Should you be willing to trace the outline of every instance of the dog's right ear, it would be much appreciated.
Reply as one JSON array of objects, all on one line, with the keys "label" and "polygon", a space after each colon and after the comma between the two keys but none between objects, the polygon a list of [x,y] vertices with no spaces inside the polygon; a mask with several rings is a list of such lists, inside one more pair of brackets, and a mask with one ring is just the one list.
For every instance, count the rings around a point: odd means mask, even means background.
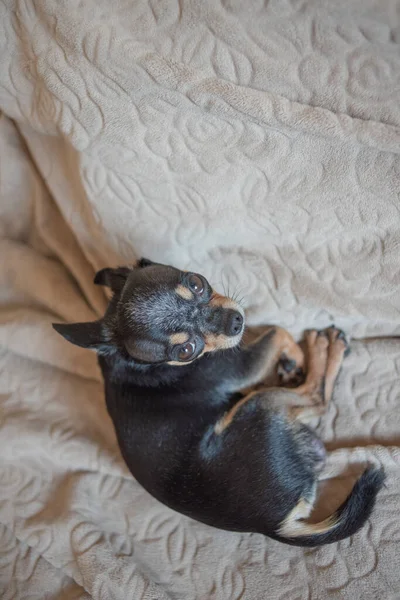
[{"label": "dog's right ear", "polygon": [[96,321],[90,322],[68,324],[52,324],[53,328],[68,341],[75,345],[99,351],[109,349],[112,345],[108,339],[101,321]]},{"label": "dog's right ear", "polygon": [[127,278],[131,270],[127,267],[121,267],[117,268],[105,268],[97,272],[94,281],[95,284],[110,287],[113,292],[120,292],[124,286]]}]

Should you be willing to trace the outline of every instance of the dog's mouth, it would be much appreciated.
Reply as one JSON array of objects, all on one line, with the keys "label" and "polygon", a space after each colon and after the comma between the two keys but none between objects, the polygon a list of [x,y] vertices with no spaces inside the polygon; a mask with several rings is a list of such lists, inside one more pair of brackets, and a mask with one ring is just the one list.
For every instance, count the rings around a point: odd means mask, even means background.
[{"label": "dog's mouth", "polygon": [[235,336],[229,336],[229,337],[224,334],[209,334],[204,336],[205,344],[203,353],[209,352],[213,352],[219,350],[223,350],[236,347],[241,341],[243,335],[243,331]]},{"label": "dog's mouth", "polygon": [[204,335],[205,346],[204,352],[211,352],[235,347],[241,342],[245,327],[245,316],[243,308],[237,302],[230,298],[214,293],[213,294],[208,304],[213,307],[223,308],[226,313],[226,317],[224,331],[218,334],[212,333]]},{"label": "dog's mouth", "polygon": [[[201,344],[202,348],[192,359],[179,361],[168,361],[168,364],[175,366],[182,366],[190,363],[200,358],[205,354],[228,349],[238,346],[242,339],[245,327],[245,317],[243,308],[231,299],[214,293],[207,305],[218,309],[222,308],[225,315],[219,331],[203,332]],[[196,346],[196,342],[190,342],[190,335],[184,334],[175,334],[171,340],[172,343],[177,342],[182,343],[191,347],[193,351]]]}]

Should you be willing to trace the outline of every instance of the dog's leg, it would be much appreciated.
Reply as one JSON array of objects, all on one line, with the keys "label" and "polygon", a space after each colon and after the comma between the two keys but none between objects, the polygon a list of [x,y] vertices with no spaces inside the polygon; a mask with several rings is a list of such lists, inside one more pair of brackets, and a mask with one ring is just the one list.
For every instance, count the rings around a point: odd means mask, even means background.
[{"label": "dog's leg", "polygon": [[329,346],[328,363],[325,378],[325,398],[327,403],[329,403],[332,397],[335,384],[344,359],[350,353],[350,347],[343,332],[335,327],[331,327],[327,330],[329,339]]},{"label": "dog's leg", "polygon": [[[306,340],[308,355],[308,368],[305,382],[297,388],[279,388],[273,387],[258,390],[258,393],[264,393],[269,406],[285,412],[290,419],[305,421],[311,418],[322,414],[326,409],[331,398],[336,380],[345,355],[348,349],[348,345],[343,332],[333,327],[320,332],[313,330],[306,333]],[[252,398],[250,393],[246,398]]]},{"label": "dog's leg", "polygon": [[[305,383],[295,389],[275,388],[265,388],[254,391],[246,395],[233,405],[215,424],[214,430],[217,435],[222,434],[235,420],[237,413],[241,412],[245,406],[255,405],[262,406],[263,410],[281,414],[287,423],[287,427],[291,429],[303,456],[314,473],[318,473],[324,465],[326,452],[323,444],[317,436],[303,426],[313,417],[321,415],[326,409],[332,395],[335,382],[348,347],[343,332],[333,327],[323,332],[311,331],[306,334],[306,340],[308,351],[308,371]],[[313,495],[310,490],[311,495],[307,496],[307,506],[312,507],[311,499]]]},{"label": "dog's leg", "polygon": [[307,333],[306,338],[309,362],[307,376],[303,385],[291,390],[296,396],[302,399],[301,403],[297,403],[289,409],[290,416],[303,420],[322,414],[326,409],[331,399],[335,383],[345,355],[348,349],[348,345],[343,332],[332,327],[319,333],[314,330]]},{"label": "dog's leg", "polygon": [[288,381],[303,369],[304,361],[304,355],[302,350],[287,331],[279,327],[271,326],[261,336],[238,353],[232,359],[230,372],[231,376],[227,384],[231,388],[236,391],[245,389],[259,383],[267,377],[273,374],[279,364],[284,372],[286,381]]}]

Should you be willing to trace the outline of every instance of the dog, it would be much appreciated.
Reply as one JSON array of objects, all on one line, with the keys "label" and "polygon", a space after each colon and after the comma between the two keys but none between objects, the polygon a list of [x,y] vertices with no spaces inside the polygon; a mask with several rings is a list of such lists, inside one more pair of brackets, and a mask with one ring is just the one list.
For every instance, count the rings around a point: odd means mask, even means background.
[{"label": "dog", "polygon": [[[369,517],[385,478],[383,470],[369,466],[357,481],[349,496],[333,515],[318,523],[307,522],[316,500],[317,479],[325,459],[325,447],[306,420],[324,412],[331,398],[336,380],[348,347],[344,334],[334,326],[323,331],[311,330],[306,335],[308,366],[303,383],[291,388],[304,366],[304,353],[288,332],[276,326],[269,327],[255,342],[241,348],[245,317],[241,306],[231,299],[217,294],[204,276],[141,259],[135,267],[105,268],[97,273],[94,283],[111,288],[113,294],[104,317],[94,322],[52,325],[56,331],[73,344],[96,351],[104,379],[107,408],[114,425],[121,453],[133,476],[151,495],[174,510],[213,527],[233,531],[260,533],[285,543],[300,546],[317,546],[338,541],[356,533]],[[249,390],[275,371],[278,367],[283,375],[284,386]]]}]

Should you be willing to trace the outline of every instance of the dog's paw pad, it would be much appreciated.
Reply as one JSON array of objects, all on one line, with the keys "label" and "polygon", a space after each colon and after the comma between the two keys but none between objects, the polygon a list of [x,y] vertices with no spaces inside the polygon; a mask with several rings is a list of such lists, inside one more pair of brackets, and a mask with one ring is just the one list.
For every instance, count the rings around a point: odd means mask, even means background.
[{"label": "dog's paw pad", "polygon": [[298,385],[304,381],[304,372],[302,368],[297,366],[297,362],[293,359],[289,359],[284,353],[280,359],[278,365],[278,372],[279,380],[281,384],[286,384],[291,383]]},{"label": "dog's paw pad", "polygon": [[295,360],[287,358],[286,355],[282,355],[281,359],[280,359],[279,363],[283,370],[288,374],[295,370],[297,364]]}]

